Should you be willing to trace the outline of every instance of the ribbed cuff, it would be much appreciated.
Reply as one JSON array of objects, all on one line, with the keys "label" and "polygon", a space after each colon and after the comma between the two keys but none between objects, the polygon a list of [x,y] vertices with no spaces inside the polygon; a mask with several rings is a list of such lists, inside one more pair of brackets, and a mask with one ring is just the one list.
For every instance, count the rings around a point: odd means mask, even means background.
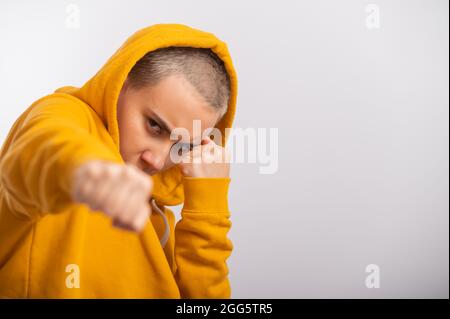
[{"label": "ribbed cuff", "polygon": [[228,189],[231,178],[209,178],[183,177],[184,194],[185,198],[183,210],[205,212],[228,212]]}]

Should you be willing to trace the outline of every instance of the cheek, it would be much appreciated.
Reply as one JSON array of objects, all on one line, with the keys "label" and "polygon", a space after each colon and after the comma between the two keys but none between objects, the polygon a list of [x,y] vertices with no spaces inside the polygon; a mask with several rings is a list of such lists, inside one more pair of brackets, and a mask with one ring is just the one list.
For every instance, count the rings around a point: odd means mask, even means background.
[{"label": "cheek", "polygon": [[121,117],[118,124],[119,128],[119,132],[120,138],[121,148],[129,152],[135,152],[141,143],[145,140],[146,136],[146,132],[145,127],[141,120],[139,116],[133,116],[132,114],[128,114]]}]

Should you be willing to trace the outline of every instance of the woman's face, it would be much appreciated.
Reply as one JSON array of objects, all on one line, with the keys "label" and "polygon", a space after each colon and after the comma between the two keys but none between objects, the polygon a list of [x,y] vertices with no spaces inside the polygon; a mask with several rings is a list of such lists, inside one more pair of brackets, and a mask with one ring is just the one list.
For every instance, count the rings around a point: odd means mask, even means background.
[{"label": "woman's face", "polygon": [[[174,165],[169,156],[171,147],[178,141],[169,139],[171,131],[175,128],[185,128],[189,133],[190,140],[179,139],[183,143],[195,145],[200,144],[203,130],[214,127],[219,116],[218,112],[207,104],[192,85],[180,75],[171,75],[159,81],[158,84],[137,89],[130,87],[128,81],[124,82],[117,104],[117,116],[120,138],[120,152],[125,162],[134,165],[151,175],[169,168]],[[201,132],[194,131],[194,120],[199,120],[201,125]]]}]

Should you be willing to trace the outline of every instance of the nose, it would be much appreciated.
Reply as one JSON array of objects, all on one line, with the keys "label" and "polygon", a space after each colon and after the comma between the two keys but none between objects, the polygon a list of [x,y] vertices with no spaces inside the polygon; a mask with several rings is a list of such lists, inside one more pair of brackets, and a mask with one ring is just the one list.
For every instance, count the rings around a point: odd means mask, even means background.
[{"label": "nose", "polygon": [[150,170],[154,171],[158,171],[163,169],[165,160],[165,156],[162,154],[158,154],[147,150],[143,152],[141,157],[144,162],[148,165]]}]

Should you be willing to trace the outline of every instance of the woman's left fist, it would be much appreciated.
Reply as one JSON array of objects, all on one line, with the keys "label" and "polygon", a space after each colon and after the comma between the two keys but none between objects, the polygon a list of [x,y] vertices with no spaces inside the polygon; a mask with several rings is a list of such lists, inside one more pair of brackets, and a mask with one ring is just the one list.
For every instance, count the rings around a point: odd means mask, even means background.
[{"label": "woman's left fist", "polygon": [[230,155],[226,149],[218,145],[208,137],[205,137],[202,141],[200,145],[195,146],[193,149],[183,156],[181,162],[178,164],[183,175],[187,177],[208,177],[212,178],[217,177],[229,177],[230,169]]}]

